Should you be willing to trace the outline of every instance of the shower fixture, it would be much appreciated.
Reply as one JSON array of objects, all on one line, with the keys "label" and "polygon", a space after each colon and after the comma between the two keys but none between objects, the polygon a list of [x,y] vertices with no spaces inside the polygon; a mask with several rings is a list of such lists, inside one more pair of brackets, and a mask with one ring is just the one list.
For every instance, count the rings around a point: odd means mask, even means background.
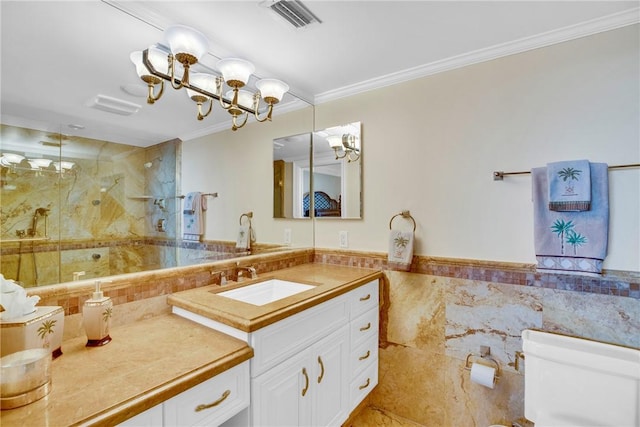
[{"label": "shower fixture", "polygon": [[32,220],[32,227],[27,230],[27,234],[31,237],[36,237],[37,232],[38,218],[43,217],[45,218],[44,223],[44,238],[48,237],[47,234],[47,220],[50,209],[40,207],[35,210]]},{"label": "shower fixture", "polygon": [[161,162],[163,161],[162,157],[157,157],[143,164],[144,168],[148,169],[152,167],[156,161]]}]

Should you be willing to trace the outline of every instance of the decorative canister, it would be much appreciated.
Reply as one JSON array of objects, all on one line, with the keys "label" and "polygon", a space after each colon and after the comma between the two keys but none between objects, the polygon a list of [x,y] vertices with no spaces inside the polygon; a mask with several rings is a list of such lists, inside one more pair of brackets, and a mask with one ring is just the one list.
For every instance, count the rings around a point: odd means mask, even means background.
[{"label": "decorative canister", "polygon": [[64,322],[64,309],[60,306],[36,306],[34,312],[23,316],[15,317],[9,320],[5,320],[2,316],[4,312],[0,313],[0,320],[2,344],[0,347],[0,355],[3,356],[13,353],[29,349],[42,348],[49,349],[54,359],[62,354],[61,345],[63,336]]},{"label": "decorative canister", "polygon": [[48,349],[36,348],[21,351],[4,356],[0,360],[0,409],[11,409],[29,404],[47,395],[51,389],[51,357]]}]

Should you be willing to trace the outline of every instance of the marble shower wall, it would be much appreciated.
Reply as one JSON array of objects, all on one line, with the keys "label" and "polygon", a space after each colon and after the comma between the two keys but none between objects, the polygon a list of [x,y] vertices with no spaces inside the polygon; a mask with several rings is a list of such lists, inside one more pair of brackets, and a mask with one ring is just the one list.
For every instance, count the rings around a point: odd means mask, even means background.
[{"label": "marble shower wall", "polygon": [[[176,195],[178,180],[177,162],[181,146],[179,140],[169,141],[147,148],[10,126],[1,125],[2,154],[12,153],[29,158],[45,158],[54,162],[67,161],[75,163],[73,169],[61,173],[52,165],[40,170],[34,170],[26,160],[19,164],[1,165],[0,200],[0,232],[3,252],[10,251],[12,255],[4,253],[1,270],[5,277],[20,281],[26,286],[40,285],[70,280],[60,266],[66,260],[52,251],[59,250],[54,245],[59,242],[64,246],[71,244],[100,241],[101,245],[108,246],[110,241],[154,237],[174,239],[177,235],[180,200]],[[34,233],[30,236],[28,230],[32,228],[34,213],[39,208],[49,209],[46,219],[39,217]],[[26,243],[18,241],[20,232],[25,237],[40,237],[40,241]],[[165,231],[159,232],[156,227],[159,219],[164,219]],[[155,203],[159,198],[164,201],[162,207]],[[98,266],[95,262],[91,266],[95,271]]]},{"label": "marble shower wall", "polygon": [[[371,405],[426,426],[486,426],[497,423],[507,424],[523,416],[524,376],[514,369],[515,352],[522,349],[520,334],[523,329],[534,328],[563,333],[634,347],[640,347],[640,299],[568,291],[391,271],[386,271],[381,331],[379,384],[371,396]],[[490,345],[492,356],[500,362],[502,375],[493,390],[470,381],[469,371],[464,369],[467,353],[479,354],[480,345]]]}]

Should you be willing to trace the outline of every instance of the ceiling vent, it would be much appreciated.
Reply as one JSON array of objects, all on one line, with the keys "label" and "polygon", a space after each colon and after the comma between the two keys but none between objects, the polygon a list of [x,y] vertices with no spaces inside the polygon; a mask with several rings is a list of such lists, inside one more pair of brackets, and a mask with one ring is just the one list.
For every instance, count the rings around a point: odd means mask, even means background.
[{"label": "ceiling vent", "polygon": [[272,2],[269,6],[269,8],[279,15],[296,28],[302,28],[314,22],[321,23],[322,21],[316,16],[299,0],[278,0]]},{"label": "ceiling vent", "polygon": [[99,94],[89,100],[86,104],[89,107],[112,113],[123,115],[131,115],[138,112],[141,108],[140,105],[105,95]]}]

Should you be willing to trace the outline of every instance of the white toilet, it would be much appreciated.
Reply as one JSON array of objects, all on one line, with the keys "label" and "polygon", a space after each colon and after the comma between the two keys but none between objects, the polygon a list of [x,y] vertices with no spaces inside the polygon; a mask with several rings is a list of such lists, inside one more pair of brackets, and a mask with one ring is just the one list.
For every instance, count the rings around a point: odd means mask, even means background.
[{"label": "white toilet", "polygon": [[635,427],[640,426],[640,350],[557,334],[525,329],[522,333],[525,361],[525,417],[537,427],[551,427],[568,426],[585,427],[622,426]]}]

